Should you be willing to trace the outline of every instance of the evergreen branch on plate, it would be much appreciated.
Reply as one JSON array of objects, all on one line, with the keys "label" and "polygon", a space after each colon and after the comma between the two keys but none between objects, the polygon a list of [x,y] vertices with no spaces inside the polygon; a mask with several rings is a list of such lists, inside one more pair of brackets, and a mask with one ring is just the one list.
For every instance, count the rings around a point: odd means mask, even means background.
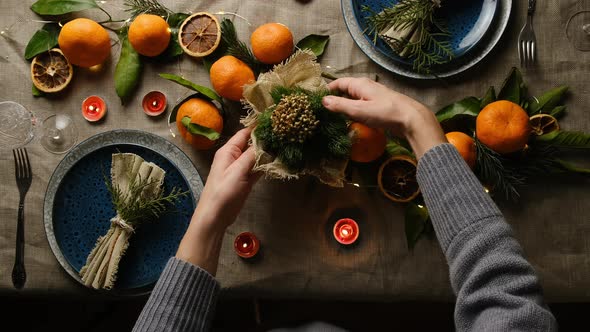
[{"label": "evergreen branch on plate", "polygon": [[125,9],[126,12],[131,12],[133,18],[141,14],[152,14],[164,17],[166,17],[173,13],[172,11],[160,3],[156,0],[124,0],[124,6],[128,8]]},{"label": "evergreen branch on plate", "polygon": [[430,72],[432,66],[448,63],[454,56],[450,43],[447,39],[449,33],[442,23],[437,21],[434,16],[435,10],[440,7],[440,1],[424,0],[402,0],[396,4],[377,13],[368,6],[363,6],[362,10],[369,14],[367,18],[368,27],[367,32],[373,39],[373,44],[377,43],[378,38],[382,39],[399,55],[412,61],[414,69],[419,72]]},{"label": "evergreen branch on plate", "polygon": [[133,179],[129,185],[129,190],[126,196],[118,186],[113,186],[112,182],[104,175],[106,185],[108,190],[111,195],[113,204],[117,212],[123,220],[134,227],[138,224],[146,219],[159,217],[166,209],[166,204],[174,204],[179,201],[181,197],[188,195],[188,191],[182,192],[177,188],[173,188],[170,194],[165,197],[162,189],[154,198],[145,198],[143,192],[145,188],[155,183],[154,181],[148,181],[148,179],[139,179],[139,181]]}]

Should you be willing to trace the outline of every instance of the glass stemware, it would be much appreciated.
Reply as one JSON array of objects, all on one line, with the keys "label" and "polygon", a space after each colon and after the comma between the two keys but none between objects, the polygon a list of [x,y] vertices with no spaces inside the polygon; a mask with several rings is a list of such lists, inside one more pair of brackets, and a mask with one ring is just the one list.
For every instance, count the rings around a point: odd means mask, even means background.
[{"label": "glass stemware", "polygon": [[41,126],[42,132],[40,143],[47,151],[58,154],[64,153],[70,149],[77,142],[78,134],[77,129],[71,117],[64,114],[56,114],[48,117],[44,120]]},{"label": "glass stemware", "polygon": [[578,1],[574,10],[570,16],[566,24],[566,35],[575,48],[580,51],[586,52],[590,51],[590,5],[585,2],[587,1]]},{"label": "glass stemware", "polygon": [[0,151],[5,152],[25,145],[32,140],[35,135],[36,118],[32,112],[28,110],[22,105],[13,101],[4,101],[0,103]]}]

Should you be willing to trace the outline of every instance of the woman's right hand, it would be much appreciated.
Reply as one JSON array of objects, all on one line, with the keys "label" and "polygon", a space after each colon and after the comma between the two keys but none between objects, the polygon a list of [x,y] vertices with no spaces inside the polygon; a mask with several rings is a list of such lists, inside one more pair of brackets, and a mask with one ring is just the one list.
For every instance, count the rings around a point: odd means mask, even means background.
[{"label": "woman's right hand", "polygon": [[329,83],[330,90],[341,92],[351,97],[325,96],[322,103],[328,110],[345,114],[352,119],[373,127],[391,130],[394,135],[407,139],[418,159],[431,148],[437,145],[447,142],[439,123],[434,114],[426,107],[414,99],[392,90],[372,80],[364,78],[342,78]]}]

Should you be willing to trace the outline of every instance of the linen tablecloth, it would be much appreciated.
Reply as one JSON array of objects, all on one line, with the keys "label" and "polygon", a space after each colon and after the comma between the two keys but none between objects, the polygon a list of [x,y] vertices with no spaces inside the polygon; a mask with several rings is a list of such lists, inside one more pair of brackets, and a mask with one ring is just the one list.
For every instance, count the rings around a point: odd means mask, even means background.
[{"label": "linen tablecloth", "polygon": [[[432,239],[421,240],[413,251],[407,250],[404,232],[403,207],[390,202],[375,189],[361,189],[349,186],[343,189],[329,188],[312,179],[306,178],[288,183],[262,180],[254,189],[240,217],[227,232],[221,255],[218,277],[227,294],[238,296],[305,297],[364,300],[452,300],[446,263],[438,243]],[[77,69],[71,86],[60,96],[34,99],[31,94],[30,65],[22,56],[29,39],[42,24],[31,21],[38,18],[29,8],[33,0],[0,2],[0,21],[5,33],[0,39],[2,53],[0,59],[0,100],[12,100],[23,104],[41,119],[54,113],[66,113],[74,118],[81,141],[97,133],[119,128],[140,129],[155,133],[173,141],[189,155],[204,178],[207,174],[214,152],[197,152],[181,140],[170,136],[165,117],[150,119],[141,111],[141,97],[151,90],[161,90],[167,94],[170,108],[189,94],[188,90],[157,77],[157,73],[166,72],[181,75],[199,84],[210,86],[208,76],[201,63],[186,57],[165,65],[147,64],[137,94],[125,105],[121,105],[113,87],[114,60],[109,61],[102,72],[94,73]],[[234,12],[248,19],[252,25],[248,26],[242,19],[235,19],[239,36],[246,42],[256,26],[268,22],[283,22],[293,31],[296,41],[311,33],[330,35],[331,39],[321,63],[337,76],[377,77],[387,86],[418,99],[434,110],[469,95],[481,96],[490,85],[500,86],[511,67],[518,64],[516,41],[526,15],[526,1],[516,1],[509,27],[497,48],[479,65],[457,78],[445,81],[419,82],[403,79],[384,70],[370,61],[356,45],[346,29],[338,0],[281,1],[241,0],[174,1],[161,1],[174,11]],[[572,179],[551,180],[544,178],[522,191],[521,203],[501,206],[541,279],[548,301],[590,301],[590,218],[588,181]],[[539,53],[538,66],[523,72],[531,91],[537,93],[562,84],[570,85],[572,92],[567,102],[569,114],[561,123],[564,129],[590,131],[589,94],[590,54],[576,51],[565,37],[564,24],[573,1],[547,0],[538,2],[535,23]],[[53,294],[86,295],[92,292],[79,285],[64,272],[49,248],[43,225],[43,200],[49,178],[63,156],[47,153],[36,139],[27,146],[34,174],[32,186],[26,198],[26,232],[25,261],[28,278],[23,293],[47,295]],[[0,158],[0,294],[14,294],[11,280],[14,252],[18,198],[12,153],[4,153]],[[330,220],[343,209],[359,214],[363,222],[363,240],[355,250],[342,250],[329,235]],[[262,241],[261,258],[252,263],[241,260],[232,250],[234,236],[243,231],[253,231]],[[94,94],[102,96],[107,102],[109,110],[105,121],[95,124],[87,123],[81,116],[80,106],[83,99]],[[122,1],[100,1],[115,18],[124,17]],[[226,120],[227,136],[238,126],[239,112],[234,112]],[[100,11],[90,10],[81,15],[102,19]],[[112,59],[116,59],[120,47],[114,46]]]}]

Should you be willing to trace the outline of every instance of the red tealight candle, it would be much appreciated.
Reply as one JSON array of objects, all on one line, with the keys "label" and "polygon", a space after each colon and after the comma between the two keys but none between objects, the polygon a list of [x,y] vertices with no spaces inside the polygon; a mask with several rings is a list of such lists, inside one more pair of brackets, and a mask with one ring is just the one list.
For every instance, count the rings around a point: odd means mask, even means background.
[{"label": "red tealight candle", "polygon": [[145,113],[150,116],[157,116],[163,113],[166,109],[167,103],[165,95],[161,92],[157,91],[152,91],[145,95],[142,102],[142,106]]},{"label": "red tealight candle", "polygon": [[348,218],[344,218],[337,221],[333,229],[333,233],[336,240],[340,243],[344,245],[349,245],[353,243],[358,239],[359,235],[359,228],[357,223],[353,220]]},{"label": "red tealight candle", "polygon": [[240,257],[245,258],[250,258],[255,256],[258,252],[260,248],[260,242],[256,236],[252,233],[248,232],[243,232],[237,236],[234,242],[234,248],[236,252]]},{"label": "red tealight candle", "polygon": [[107,107],[105,101],[101,98],[97,96],[90,96],[83,101],[82,106],[82,112],[83,116],[87,121],[91,122],[95,122],[101,120],[105,116],[107,111]]}]

